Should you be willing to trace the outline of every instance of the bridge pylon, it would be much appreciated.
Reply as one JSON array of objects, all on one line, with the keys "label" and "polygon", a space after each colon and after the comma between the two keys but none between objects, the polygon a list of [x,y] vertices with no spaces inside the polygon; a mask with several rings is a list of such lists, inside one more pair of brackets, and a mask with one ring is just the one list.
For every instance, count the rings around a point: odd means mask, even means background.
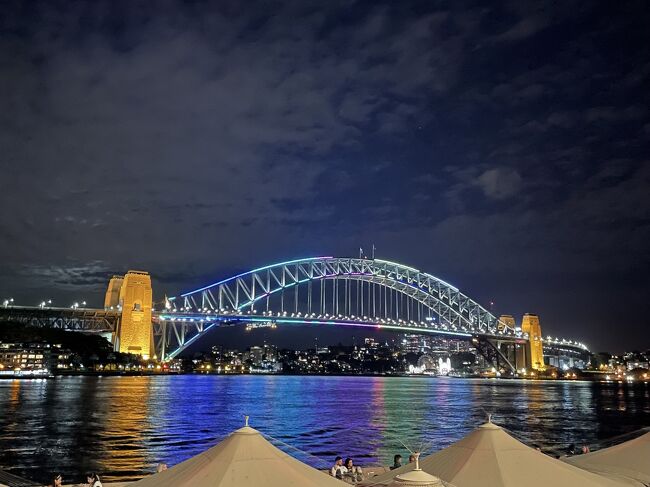
[{"label": "bridge pylon", "polygon": [[530,367],[534,370],[545,370],[545,366],[543,352],[543,340],[539,317],[536,315],[527,313],[523,316],[521,328],[522,332],[528,334],[528,355],[530,358]]},{"label": "bridge pylon", "polygon": [[117,307],[121,312],[121,318],[114,334],[114,347],[116,351],[140,355],[145,358],[151,358],[153,347],[152,310],[152,295],[151,276],[146,272],[129,270],[124,277],[115,276],[110,280],[105,299],[105,307]]},{"label": "bridge pylon", "polygon": [[110,279],[107,291],[105,296],[104,307],[106,309],[118,309],[120,296],[120,291],[124,281],[124,276],[119,275],[115,275]]}]

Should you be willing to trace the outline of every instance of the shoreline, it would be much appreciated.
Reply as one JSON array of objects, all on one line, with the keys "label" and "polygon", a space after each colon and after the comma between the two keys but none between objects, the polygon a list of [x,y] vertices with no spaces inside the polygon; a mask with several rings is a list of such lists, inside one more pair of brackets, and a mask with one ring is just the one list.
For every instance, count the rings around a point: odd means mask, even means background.
[{"label": "shoreline", "polygon": [[321,374],[313,373],[309,374],[293,373],[231,373],[227,374],[192,372],[183,373],[175,372],[171,373],[143,372],[79,372],[72,373],[41,375],[22,374],[8,375],[0,375],[0,380],[33,380],[54,379],[68,377],[141,377],[164,376],[208,376],[231,377],[249,376],[296,377],[383,377],[425,379],[476,379],[506,381],[519,380],[534,382],[585,382],[608,383],[623,383],[632,385],[639,384],[646,384],[650,381],[639,380],[635,381],[615,380],[607,380],[598,373],[588,373],[584,376],[579,378],[565,378],[497,377],[488,377],[477,375],[460,376],[446,375],[412,374],[370,374],[366,373],[344,374]]}]

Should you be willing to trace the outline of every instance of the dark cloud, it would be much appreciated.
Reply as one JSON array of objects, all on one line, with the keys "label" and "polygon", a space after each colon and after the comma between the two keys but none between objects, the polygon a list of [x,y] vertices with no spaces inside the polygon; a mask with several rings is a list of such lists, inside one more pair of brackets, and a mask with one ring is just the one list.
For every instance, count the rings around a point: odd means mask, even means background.
[{"label": "dark cloud", "polygon": [[[65,300],[92,293],[100,304],[102,283],[113,273],[141,267],[156,276],[156,294],[173,294],[233,272],[277,260],[313,254],[354,255],[358,246],[376,242],[380,255],[438,273],[480,299],[493,299],[502,312],[538,311],[550,333],[581,338],[597,346],[630,347],[644,341],[648,320],[650,212],[648,155],[650,142],[648,10],[642,1],[619,4],[499,2],[495,3],[311,2],[209,3],[170,1],[160,2],[6,2],[0,22],[0,292],[33,301],[56,292]],[[610,340],[610,329],[627,329]]]},{"label": "dark cloud", "polygon": [[495,167],[485,170],[472,181],[471,184],[478,186],[486,197],[499,200],[511,197],[519,193],[522,188],[523,181],[517,170],[510,168]]}]

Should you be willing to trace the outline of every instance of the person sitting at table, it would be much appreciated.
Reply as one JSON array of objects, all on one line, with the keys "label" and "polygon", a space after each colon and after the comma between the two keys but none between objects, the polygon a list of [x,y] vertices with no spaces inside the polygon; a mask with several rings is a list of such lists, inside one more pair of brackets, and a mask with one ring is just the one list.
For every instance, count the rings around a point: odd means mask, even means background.
[{"label": "person sitting at table", "polygon": [[86,477],[87,478],[87,482],[85,485],[88,487],[103,487],[99,477],[96,473],[88,473]]},{"label": "person sitting at table", "polygon": [[338,478],[342,478],[344,474],[348,473],[347,468],[343,465],[343,461],[342,457],[338,456],[335,458],[335,462],[330,471],[331,475]]},{"label": "person sitting at table", "polygon": [[347,471],[347,475],[353,478],[353,480],[360,481],[362,480],[363,473],[361,467],[357,466],[354,466],[352,458],[346,458],[343,466],[344,466]]},{"label": "person sitting at table", "polygon": [[62,487],[62,475],[57,473],[58,474],[54,474],[52,478],[51,487]]}]

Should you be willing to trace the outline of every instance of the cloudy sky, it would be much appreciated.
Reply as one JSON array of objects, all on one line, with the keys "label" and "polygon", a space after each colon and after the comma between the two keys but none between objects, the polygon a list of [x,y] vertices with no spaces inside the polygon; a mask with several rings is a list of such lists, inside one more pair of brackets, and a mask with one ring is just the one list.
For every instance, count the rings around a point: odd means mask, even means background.
[{"label": "cloudy sky", "polygon": [[157,299],[260,265],[310,255],[352,256],[375,243],[378,256],[412,265],[444,278],[483,303],[494,301],[495,313],[539,313],[544,332],[582,339],[596,349],[650,348],[650,8],[647,2],[360,2],[207,2],[145,1],[28,2],[2,1],[0,32],[0,294],[31,305],[48,296],[64,306],[79,298],[100,305],[108,276],[134,267],[153,273]]}]

